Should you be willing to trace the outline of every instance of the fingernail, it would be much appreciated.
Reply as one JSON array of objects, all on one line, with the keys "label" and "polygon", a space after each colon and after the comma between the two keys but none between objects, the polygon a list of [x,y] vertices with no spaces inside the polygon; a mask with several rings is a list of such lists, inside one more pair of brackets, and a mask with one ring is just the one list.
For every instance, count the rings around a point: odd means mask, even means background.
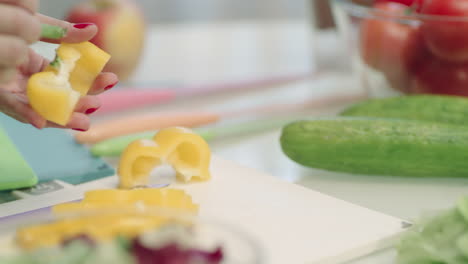
[{"label": "fingernail", "polygon": [[86,131],[86,130],[78,128],[73,128],[73,130],[79,131],[83,132]]},{"label": "fingernail", "polygon": [[109,85],[104,88],[104,90],[108,90],[114,87],[118,82],[116,82],[114,83]]},{"label": "fingernail", "polygon": [[92,23],[77,23],[79,24],[75,24],[72,26],[79,29],[83,29],[88,27],[89,26],[95,25]]},{"label": "fingernail", "polygon": [[88,115],[93,113],[99,109],[97,108],[89,108],[91,109],[87,109],[85,112],[85,114],[87,114]]}]

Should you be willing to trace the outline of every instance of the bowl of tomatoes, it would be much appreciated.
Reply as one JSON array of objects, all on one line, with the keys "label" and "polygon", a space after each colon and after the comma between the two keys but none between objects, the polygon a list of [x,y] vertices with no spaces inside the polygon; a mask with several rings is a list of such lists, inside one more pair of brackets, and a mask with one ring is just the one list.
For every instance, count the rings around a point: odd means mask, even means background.
[{"label": "bowl of tomatoes", "polygon": [[468,96],[468,0],[333,0],[333,10],[336,23],[353,62],[353,70],[362,83],[364,87],[372,97],[381,97],[397,94],[437,94],[463,96]]}]

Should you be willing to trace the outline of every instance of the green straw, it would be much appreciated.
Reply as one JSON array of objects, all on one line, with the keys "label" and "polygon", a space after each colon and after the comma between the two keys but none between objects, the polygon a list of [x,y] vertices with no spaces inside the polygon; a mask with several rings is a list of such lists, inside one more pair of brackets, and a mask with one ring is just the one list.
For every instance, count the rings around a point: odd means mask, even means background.
[{"label": "green straw", "polygon": [[[292,115],[294,116],[280,117],[276,117],[244,122],[218,127],[204,127],[192,129],[194,133],[198,134],[207,141],[226,137],[243,135],[251,133],[264,131],[281,127],[290,122],[307,117],[307,115]],[[117,137],[105,140],[93,145],[90,149],[92,154],[99,157],[115,157],[120,156],[124,149],[132,142],[139,139],[150,139],[155,135],[156,131],[148,132],[140,133]]]},{"label": "green straw", "polygon": [[[131,143],[136,140],[143,139],[152,139],[156,132],[147,132],[118,137],[106,140],[96,144],[91,147],[91,153],[95,156],[100,156],[115,157],[120,155],[127,146]],[[200,135],[204,140],[208,141],[215,137],[215,135],[209,131],[202,131],[198,132],[194,131],[196,133]]]},{"label": "green straw", "polygon": [[42,24],[41,27],[41,38],[55,39],[59,39],[65,36],[67,32],[67,30],[58,26],[55,26],[46,24]]}]

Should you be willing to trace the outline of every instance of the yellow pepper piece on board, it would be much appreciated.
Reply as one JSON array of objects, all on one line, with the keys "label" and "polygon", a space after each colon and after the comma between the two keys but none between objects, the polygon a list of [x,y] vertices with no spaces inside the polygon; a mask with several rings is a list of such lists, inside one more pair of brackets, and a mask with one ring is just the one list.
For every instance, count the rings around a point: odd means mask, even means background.
[{"label": "yellow pepper piece on board", "polygon": [[[80,235],[86,235],[99,241],[112,239],[118,236],[134,237],[146,231],[154,230],[169,222],[176,222],[180,224],[191,225],[187,218],[175,219],[170,213],[179,213],[183,216],[194,216],[198,211],[198,205],[193,202],[191,196],[182,190],[174,189],[147,189],[121,190],[108,189],[104,190],[95,190],[86,192],[83,200],[79,202],[73,202],[56,205],[52,208],[52,212],[61,219],[54,222],[30,226],[18,229],[16,236],[16,241],[21,248],[28,249],[34,249],[40,247],[54,246],[70,238]],[[158,214],[157,208],[169,210]]]},{"label": "yellow pepper piece on board", "polygon": [[90,42],[84,42],[75,44],[65,43],[60,44],[56,52],[56,59],[43,71],[32,75],[27,84],[27,95],[30,103],[33,109],[46,119],[60,125],[66,125],[68,122],[81,96],[86,95],[91,87],[96,78],[110,59],[110,55],[105,52]]},{"label": "yellow pepper piece on board", "polygon": [[162,148],[167,148],[168,157],[166,157],[167,163],[173,166],[179,178],[186,182],[187,182],[193,179],[200,180],[209,180],[211,177],[209,169],[211,153],[208,143],[199,135],[188,129],[175,127],[162,130],[154,136],[154,141],[161,145]]},{"label": "yellow pepper piece on board", "polygon": [[147,189],[121,190],[108,189],[110,190],[95,190],[86,192],[83,200],[79,202],[66,203],[57,205],[52,208],[52,211],[57,214],[68,213],[79,213],[88,211],[105,210],[117,210],[120,208],[133,208],[137,205],[158,208],[165,208],[177,210],[180,210],[185,213],[196,213],[198,210],[198,205],[193,203],[192,198],[182,190],[161,188],[149,188]]},{"label": "yellow pepper piece on board", "polygon": [[118,174],[120,181],[120,188],[129,189],[139,186],[144,186],[148,185],[153,170],[157,167],[163,164],[168,164],[172,166],[177,174],[177,178],[185,182],[192,180],[208,180],[211,178],[209,169],[211,156],[211,152],[208,143],[199,135],[186,128],[173,127],[160,130],[151,140],[145,139],[135,141],[128,145],[121,155],[118,170]]},{"label": "yellow pepper piece on board", "polygon": [[126,149],[122,154],[120,159],[118,171],[120,184],[121,188],[129,189],[140,186],[147,186],[149,183],[149,178],[148,176],[155,167],[159,166],[164,162],[162,158],[165,154],[161,148],[153,141],[144,139],[135,141],[129,144]]},{"label": "yellow pepper piece on board", "polygon": [[[82,235],[88,236],[94,240],[101,241],[111,240],[119,236],[133,238],[147,231],[155,230],[167,223],[172,223],[176,220],[161,216],[149,215],[134,213],[115,213],[117,214],[93,215],[83,216],[75,218],[59,220],[51,223],[42,224],[20,228],[17,230],[15,238],[16,244],[23,249],[30,250],[45,247],[57,246],[64,241],[71,238]],[[186,222],[177,221],[178,224],[191,224]]]}]

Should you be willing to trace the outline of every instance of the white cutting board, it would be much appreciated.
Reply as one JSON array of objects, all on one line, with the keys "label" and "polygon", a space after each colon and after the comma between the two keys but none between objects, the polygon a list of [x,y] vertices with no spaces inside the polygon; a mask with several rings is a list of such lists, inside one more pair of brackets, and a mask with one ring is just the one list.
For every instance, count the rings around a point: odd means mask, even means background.
[{"label": "white cutting board", "polygon": [[215,157],[212,166],[213,178],[210,182],[176,186],[186,190],[191,194],[195,202],[200,203],[200,216],[213,217],[239,225],[260,240],[266,251],[269,264],[330,263],[341,263],[391,245],[392,241],[403,231],[406,225],[405,221],[346,202],[303,187],[280,180],[272,176]]},{"label": "white cutting board", "polygon": [[[171,187],[185,189],[200,206],[200,216],[229,222],[242,228],[255,237],[266,251],[266,264],[337,263],[341,263],[373,252],[389,246],[404,229],[405,221],[349,203],[279,179],[213,156],[211,167],[212,179],[207,182],[188,184],[175,184]],[[117,177],[110,177],[71,188],[43,195],[38,198],[26,199],[0,205],[0,216],[23,213],[13,217],[0,219],[1,224],[11,230],[24,219],[34,217],[35,212],[29,211],[47,207],[64,202],[81,199],[85,190],[117,187]]]}]

